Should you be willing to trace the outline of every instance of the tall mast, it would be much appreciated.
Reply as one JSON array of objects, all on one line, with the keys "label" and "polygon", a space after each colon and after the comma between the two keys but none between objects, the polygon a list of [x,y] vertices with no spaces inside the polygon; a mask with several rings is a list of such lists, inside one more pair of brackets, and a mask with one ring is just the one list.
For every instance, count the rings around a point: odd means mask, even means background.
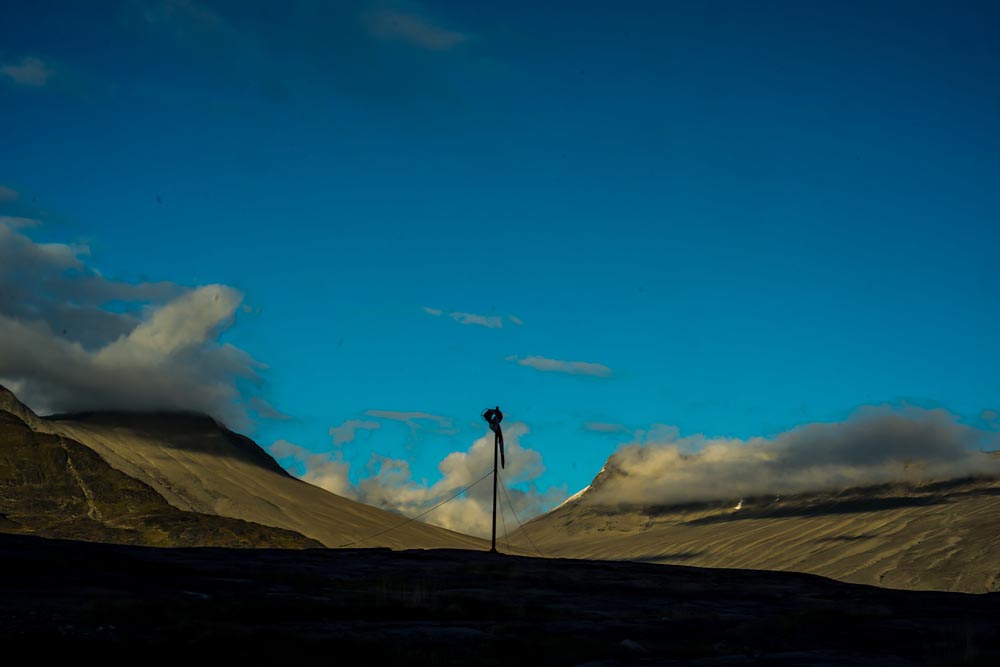
[{"label": "tall mast", "polygon": [[491,553],[497,553],[496,544],[496,521],[497,499],[497,483],[498,475],[497,466],[499,445],[497,440],[495,437],[494,450],[493,490],[493,503],[492,526],[492,536]]}]

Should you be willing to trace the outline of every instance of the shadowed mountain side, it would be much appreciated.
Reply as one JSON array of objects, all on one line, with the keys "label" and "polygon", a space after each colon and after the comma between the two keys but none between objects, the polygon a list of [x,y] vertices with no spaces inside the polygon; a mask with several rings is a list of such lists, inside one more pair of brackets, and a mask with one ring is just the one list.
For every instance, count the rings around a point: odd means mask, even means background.
[{"label": "shadowed mountain side", "polygon": [[[35,430],[75,440],[93,450],[113,467],[151,487],[177,509],[244,520],[294,531],[334,548],[342,545],[401,548],[454,548],[489,549],[487,541],[415,521],[402,525],[407,518],[339,496],[290,476],[271,456],[250,439],[232,432],[208,416],[187,414],[93,413],[45,418],[37,417],[8,391],[0,396],[0,409],[6,404],[25,413],[33,421]],[[363,539],[384,531],[385,535]]]},{"label": "shadowed mountain side", "polygon": [[230,457],[282,475],[292,476],[250,438],[236,433],[207,415],[196,413],[179,412],[173,413],[142,413],[117,411],[51,415],[43,419],[56,431],[91,427],[94,432],[116,432],[147,439],[156,438],[173,448],[220,457]]},{"label": "shadowed mountain side", "polygon": [[0,531],[26,533],[49,537],[155,546],[202,546],[303,548],[321,546],[317,542],[295,532],[235,519],[178,510],[148,486],[113,468],[90,449],[68,438],[35,432],[16,415],[0,410]]},{"label": "shadowed mountain side", "polygon": [[[981,592],[1000,590],[1000,480],[991,478],[958,480],[920,485],[893,484],[828,493],[772,498],[747,499],[737,511],[732,502],[691,504],[669,507],[606,507],[589,504],[586,493],[525,525],[530,537],[547,556],[605,559],[627,559],[708,567],[789,570],[813,573],[846,581],[897,588]],[[511,541],[522,547],[523,538],[516,534]]]}]

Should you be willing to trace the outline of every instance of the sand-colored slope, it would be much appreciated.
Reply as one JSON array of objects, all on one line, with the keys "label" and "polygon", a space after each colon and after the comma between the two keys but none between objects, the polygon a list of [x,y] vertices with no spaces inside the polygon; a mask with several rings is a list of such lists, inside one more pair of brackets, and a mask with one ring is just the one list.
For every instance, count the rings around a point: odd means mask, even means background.
[{"label": "sand-colored slope", "polygon": [[22,533],[45,537],[154,546],[205,546],[301,548],[322,546],[317,542],[293,531],[227,517],[181,510],[172,506],[150,486],[115,469],[91,449],[66,437],[37,431],[15,414],[0,409],[0,532]]},{"label": "sand-colored slope", "polygon": [[[482,540],[418,522],[395,528],[406,518],[332,494],[289,475],[252,441],[229,431],[207,417],[194,415],[153,415],[106,413],[45,419],[46,428],[87,445],[117,469],[152,486],[174,506],[182,509],[236,518],[293,530],[333,547],[355,542],[352,546],[406,548],[489,548]],[[361,540],[389,528],[384,535]]]},{"label": "sand-colored slope", "polygon": [[587,503],[587,493],[526,525],[526,531],[547,556],[637,560],[707,567],[745,568],[809,572],[846,581],[897,588],[981,592],[1000,590],[1000,480],[967,480],[919,486],[896,485],[781,499],[748,499],[737,512],[732,503],[668,508],[600,508]]}]

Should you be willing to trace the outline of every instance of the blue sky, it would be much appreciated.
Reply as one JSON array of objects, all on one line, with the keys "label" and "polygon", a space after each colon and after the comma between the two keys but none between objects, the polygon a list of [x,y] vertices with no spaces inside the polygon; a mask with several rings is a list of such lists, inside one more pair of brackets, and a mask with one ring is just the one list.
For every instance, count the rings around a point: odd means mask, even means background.
[{"label": "blue sky", "polygon": [[[357,482],[373,453],[408,461],[415,479],[436,480],[441,459],[485,434],[479,410],[497,404],[529,429],[520,444],[541,454],[546,469],[533,483],[572,492],[587,484],[616,446],[659,424],[716,436],[772,436],[806,422],[843,420],[860,406],[886,403],[946,408],[967,424],[994,429],[1000,398],[998,235],[1000,224],[1000,12],[993,2],[789,2],[469,3],[425,2],[263,3],[137,0],[133,2],[32,2],[5,6],[0,24],[0,183],[18,196],[0,202],[0,214],[39,219],[28,235],[36,241],[87,244],[87,265],[120,283],[167,281],[190,287],[221,282],[240,291],[245,306],[221,337],[265,364],[262,396],[292,419],[256,421],[253,436],[265,445],[281,439],[313,452],[332,452],[330,429],[351,420],[380,423],[336,448]],[[428,413],[450,421],[376,419],[372,411]],[[517,363],[533,357],[601,366],[580,366]],[[616,433],[588,431],[587,423],[622,424]]]}]

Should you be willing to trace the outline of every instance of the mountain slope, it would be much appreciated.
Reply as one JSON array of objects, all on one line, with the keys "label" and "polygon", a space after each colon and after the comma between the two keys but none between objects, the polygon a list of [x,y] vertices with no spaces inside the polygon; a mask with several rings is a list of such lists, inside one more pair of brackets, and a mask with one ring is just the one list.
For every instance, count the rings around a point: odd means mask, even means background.
[{"label": "mountain slope", "polygon": [[636,560],[710,567],[786,570],[813,573],[846,581],[897,588],[981,592],[1000,590],[1000,480],[994,478],[966,479],[924,484],[895,484],[795,496],[744,499],[739,510],[733,501],[661,507],[602,506],[593,501],[594,492],[606,481],[601,476],[615,473],[611,469],[600,474],[589,488],[570,501],[525,526],[534,543],[548,556]]},{"label": "mountain slope", "polygon": [[18,400],[14,393],[0,384],[0,411],[7,412],[17,417],[31,428],[36,429],[42,424],[43,420],[27,407]]},{"label": "mountain slope", "polygon": [[289,548],[318,547],[318,543],[296,532],[235,519],[179,510],[168,503],[150,487],[111,467],[90,449],[69,438],[34,431],[16,415],[0,410],[0,532],[28,533],[48,537],[156,546],[216,546],[239,547],[263,546]]},{"label": "mountain slope", "polygon": [[9,405],[17,399],[9,392],[0,395],[0,409],[27,411],[39,431],[68,438],[87,446],[118,471],[147,484],[177,509],[243,520],[294,531],[332,548],[350,543],[354,546],[404,548],[489,548],[485,541],[415,521],[400,526],[406,519],[398,515],[344,498],[290,476],[254,441],[230,431],[207,416],[193,414],[93,413],[40,418],[25,407]]}]

